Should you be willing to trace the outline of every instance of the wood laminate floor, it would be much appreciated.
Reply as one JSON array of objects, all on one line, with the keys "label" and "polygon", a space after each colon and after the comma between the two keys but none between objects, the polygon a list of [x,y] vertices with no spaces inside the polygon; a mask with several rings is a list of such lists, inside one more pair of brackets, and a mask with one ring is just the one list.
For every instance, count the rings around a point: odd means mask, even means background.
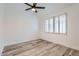
[{"label": "wood laminate floor", "polygon": [[2,55],[3,56],[79,56],[79,51],[66,47],[65,47],[61,45],[50,42],[40,39],[36,40],[34,40],[27,42],[25,42],[13,45],[9,46],[7,46],[5,47],[3,52]]}]

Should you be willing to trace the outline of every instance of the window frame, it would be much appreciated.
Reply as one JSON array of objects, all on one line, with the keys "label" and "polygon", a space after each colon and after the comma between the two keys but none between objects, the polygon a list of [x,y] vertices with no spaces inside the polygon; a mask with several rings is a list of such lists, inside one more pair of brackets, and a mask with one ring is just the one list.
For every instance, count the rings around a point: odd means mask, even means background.
[{"label": "window frame", "polygon": [[[52,34],[62,34],[63,35],[64,34],[64,35],[67,35],[67,13],[63,13],[59,15],[57,15],[50,18],[49,19],[47,19],[50,22],[50,19],[53,18],[53,32],[51,32],[49,31],[51,29],[49,28],[48,32],[45,33],[52,33]],[[60,31],[60,24],[59,23],[60,23],[60,21],[58,21],[58,32],[55,32],[55,17],[57,17],[58,16],[58,20],[61,15],[66,15],[66,18],[65,18],[66,20],[65,20],[65,28],[66,28],[65,30],[65,33],[61,33],[59,32]],[[45,26],[46,26],[46,25]],[[50,26],[49,27],[50,27]]]}]

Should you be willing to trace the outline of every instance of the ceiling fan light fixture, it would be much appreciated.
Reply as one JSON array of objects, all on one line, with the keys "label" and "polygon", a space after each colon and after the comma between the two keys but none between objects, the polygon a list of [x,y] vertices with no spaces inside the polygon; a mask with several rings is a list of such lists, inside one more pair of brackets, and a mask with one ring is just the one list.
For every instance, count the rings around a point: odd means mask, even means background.
[{"label": "ceiling fan light fixture", "polygon": [[30,8],[25,9],[25,11],[31,10],[36,13],[38,12],[37,9],[45,9],[45,7],[36,6],[37,4],[38,3],[33,3],[33,5],[32,5],[28,3],[23,3],[29,6]]},{"label": "ceiling fan light fixture", "polygon": [[35,12],[36,9],[35,8],[31,8],[33,9],[31,10]]}]

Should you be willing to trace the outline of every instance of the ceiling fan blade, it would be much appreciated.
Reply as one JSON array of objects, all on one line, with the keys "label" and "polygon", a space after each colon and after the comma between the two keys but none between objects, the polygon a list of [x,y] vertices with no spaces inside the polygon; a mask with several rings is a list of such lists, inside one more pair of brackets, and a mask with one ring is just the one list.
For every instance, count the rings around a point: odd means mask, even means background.
[{"label": "ceiling fan blade", "polygon": [[33,3],[33,7],[35,7],[37,3]]},{"label": "ceiling fan blade", "polygon": [[40,9],[45,9],[45,7],[34,7]]},{"label": "ceiling fan blade", "polygon": [[31,7],[33,6],[27,3],[23,3],[25,4]]},{"label": "ceiling fan blade", "polygon": [[29,9],[24,9],[27,11],[33,8],[27,8]]}]

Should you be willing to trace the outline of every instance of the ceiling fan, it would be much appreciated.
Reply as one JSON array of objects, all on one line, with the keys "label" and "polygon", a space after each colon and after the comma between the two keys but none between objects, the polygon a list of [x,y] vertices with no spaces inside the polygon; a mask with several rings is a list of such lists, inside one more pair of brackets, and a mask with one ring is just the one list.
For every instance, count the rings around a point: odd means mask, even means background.
[{"label": "ceiling fan", "polygon": [[45,9],[45,7],[36,6],[37,4],[38,3],[33,3],[33,5],[27,4],[29,3],[23,3],[29,6],[31,7],[27,9],[25,9],[26,11],[30,10],[30,9],[36,13],[37,13],[37,9]]}]

